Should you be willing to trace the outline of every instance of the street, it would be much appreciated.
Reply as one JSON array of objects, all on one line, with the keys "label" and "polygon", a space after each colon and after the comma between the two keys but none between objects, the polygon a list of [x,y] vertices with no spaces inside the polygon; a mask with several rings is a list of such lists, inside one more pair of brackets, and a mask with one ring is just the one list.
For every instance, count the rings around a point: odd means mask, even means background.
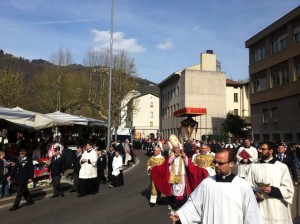
[{"label": "street", "polygon": [[[1,223],[10,224],[29,224],[27,223],[37,224],[41,223],[45,224],[49,223],[53,224],[68,223],[76,224],[103,223],[113,224],[117,223],[136,224],[150,224],[171,223],[168,214],[168,209],[166,205],[157,205],[151,209],[148,203],[149,190],[148,190],[149,178],[146,173],[146,163],[148,158],[145,154],[145,151],[137,151],[137,154],[139,162],[124,172],[124,176],[125,186],[118,188],[110,188],[106,185],[101,185],[99,194],[94,195],[90,195],[82,198],[78,198],[76,193],[65,192],[65,197],[61,198],[50,199],[48,194],[45,198],[43,197],[39,200],[35,199],[35,204],[30,206],[25,206],[15,211],[11,212],[7,209],[11,208],[11,204],[0,207]],[[299,187],[295,187],[295,192],[292,210],[292,218],[299,216]]]},{"label": "street", "polygon": [[8,210],[11,205],[0,208],[1,219],[1,223],[10,224],[16,223],[21,224],[36,224],[41,223],[45,224],[49,223],[53,224],[68,223],[76,224],[103,223],[115,224],[119,223],[134,224],[148,224],[172,223],[169,219],[167,205],[161,205],[150,208],[147,197],[149,193],[148,188],[149,182],[149,178],[146,173],[146,162],[148,157],[144,155],[145,151],[138,151],[137,155],[139,159],[139,163],[124,172],[124,176],[125,186],[118,188],[110,188],[106,185],[101,185],[99,193],[95,195],[91,195],[77,199],[77,194],[65,192],[65,197],[50,199],[49,196],[40,200],[36,200],[34,205],[22,207],[15,211],[11,212]]}]

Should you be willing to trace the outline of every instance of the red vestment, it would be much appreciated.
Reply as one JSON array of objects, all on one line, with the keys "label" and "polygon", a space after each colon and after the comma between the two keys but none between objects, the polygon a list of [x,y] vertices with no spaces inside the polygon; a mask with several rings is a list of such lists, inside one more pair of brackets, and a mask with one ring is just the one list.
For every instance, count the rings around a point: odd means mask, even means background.
[{"label": "red vestment", "polygon": [[[151,177],[155,185],[161,193],[165,194],[167,196],[171,196],[172,194],[171,188],[171,184],[168,183],[170,175],[169,165],[169,156],[162,165],[158,165],[153,167],[151,171]],[[185,174],[186,186],[185,195],[187,196],[191,194],[192,192],[201,182],[204,179],[208,176],[208,171],[204,168],[198,167],[193,164],[189,159],[188,161],[188,166],[186,169],[186,176]]]}]

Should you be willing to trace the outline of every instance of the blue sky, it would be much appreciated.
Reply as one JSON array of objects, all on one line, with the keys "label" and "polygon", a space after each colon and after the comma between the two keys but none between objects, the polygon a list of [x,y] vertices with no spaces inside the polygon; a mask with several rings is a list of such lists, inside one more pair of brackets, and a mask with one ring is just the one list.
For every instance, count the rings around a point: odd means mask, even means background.
[{"label": "blue sky", "polygon": [[[175,71],[197,64],[200,59],[200,53],[210,49],[214,51],[222,65],[222,71],[226,72],[228,78],[236,80],[248,78],[248,51],[245,47],[245,41],[299,5],[299,0],[215,0],[211,1],[203,0],[115,0],[114,33],[114,47],[115,51],[122,49],[135,61],[137,74],[141,77],[159,83]],[[111,0],[26,0],[1,0],[0,5],[0,49],[12,54],[29,59],[42,59],[47,60],[60,49],[67,49],[71,51],[75,63],[82,64],[85,56],[90,48],[103,49],[109,47],[111,7]]]}]

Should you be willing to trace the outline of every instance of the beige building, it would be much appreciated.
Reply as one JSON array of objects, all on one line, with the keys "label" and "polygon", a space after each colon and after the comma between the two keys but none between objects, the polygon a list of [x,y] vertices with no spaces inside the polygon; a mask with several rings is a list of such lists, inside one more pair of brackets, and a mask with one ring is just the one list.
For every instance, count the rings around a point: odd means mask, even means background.
[{"label": "beige building", "polygon": [[159,133],[159,100],[158,96],[154,94],[149,93],[147,94],[140,95],[133,98],[130,103],[136,108],[130,115],[127,120],[127,124],[126,127],[130,128],[132,136],[139,139],[144,138],[157,137],[157,133]]},{"label": "beige building", "polygon": [[160,130],[163,138],[168,138],[170,134],[175,134],[184,139],[188,138],[186,131],[182,126],[181,123],[185,118],[190,117],[194,119],[199,124],[194,129],[193,133],[189,138],[201,139],[203,135],[214,134],[220,133],[220,127],[226,116],[226,77],[225,73],[221,71],[221,64],[216,59],[216,55],[210,50],[200,55],[200,64],[175,72],[168,77],[159,84],[160,90]]},{"label": "beige building", "polygon": [[251,92],[250,96],[251,114],[251,119],[255,141],[268,140],[276,141],[274,140],[284,139],[289,142],[300,142],[300,47],[300,7],[298,7],[284,16],[245,42],[246,47],[249,48],[249,71]]},{"label": "beige building", "polygon": [[250,110],[249,97],[249,82],[243,84],[229,79],[227,79],[226,82],[226,111],[233,114],[238,115],[245,119],[248,123],[249,121]]}]

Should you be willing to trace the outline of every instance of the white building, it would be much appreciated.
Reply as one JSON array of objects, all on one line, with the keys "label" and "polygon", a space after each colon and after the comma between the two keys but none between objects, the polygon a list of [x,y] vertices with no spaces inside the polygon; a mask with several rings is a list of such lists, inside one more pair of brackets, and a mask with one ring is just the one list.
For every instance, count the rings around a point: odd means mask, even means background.
[{"label": "white building", "polygon": [[238,115],[245,119],[249,117],[250,113],[249,94],[249,82],[244,84],[228,79],[226,81],[226,109],[227,113],[231,113],[237,115]]},{"label": "white building", "polygon": [[138,139],[143,138],[154,137],[156,138],[159,131],[159,99],[157,95],[149,93],[147,94],[140,95],[133,98],[130,103],[129,106],[133,105],[134,109],[128,117],[126,121],[126,127],[130,128],[133,137]]}]

